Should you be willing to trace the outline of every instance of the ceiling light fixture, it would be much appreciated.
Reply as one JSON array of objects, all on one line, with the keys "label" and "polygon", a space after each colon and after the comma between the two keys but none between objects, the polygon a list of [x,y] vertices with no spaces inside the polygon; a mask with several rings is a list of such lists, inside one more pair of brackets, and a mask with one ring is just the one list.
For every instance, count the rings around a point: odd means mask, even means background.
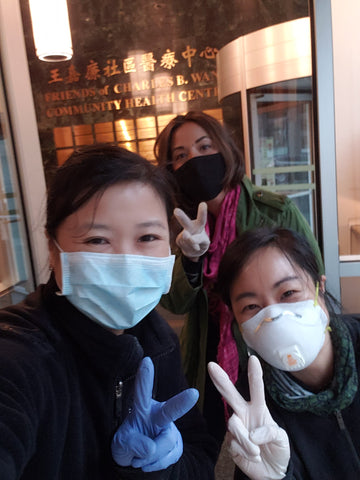
[{"label": "ceiling light fixture", "polygon": [[71,35],[68,12],[67,4],[66,0],[29,0],[30,9],[34,40],[37,57],[41,60],[49,62],[57,62],[71,59],[73,54]]}]

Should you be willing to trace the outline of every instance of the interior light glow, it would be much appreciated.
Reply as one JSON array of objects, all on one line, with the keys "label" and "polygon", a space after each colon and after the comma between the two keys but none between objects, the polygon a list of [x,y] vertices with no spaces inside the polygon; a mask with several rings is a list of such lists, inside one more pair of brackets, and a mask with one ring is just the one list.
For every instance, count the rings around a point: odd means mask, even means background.
[{"label": "interior light glow", "polygon": [[37,57],[41,60],[49,62],[57,62],[71,59],[73,54],[71,35],[68,12],[67,4],[66,0],[29,0],[33,34],[36,52]]}]

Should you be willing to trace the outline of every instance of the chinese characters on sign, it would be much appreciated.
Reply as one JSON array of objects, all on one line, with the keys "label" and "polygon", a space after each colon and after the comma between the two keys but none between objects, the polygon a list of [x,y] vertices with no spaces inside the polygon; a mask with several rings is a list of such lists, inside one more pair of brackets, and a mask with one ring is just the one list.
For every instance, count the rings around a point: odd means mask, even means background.
[{"label": "chinese characters on sign", "polygon": [[[158,105],[163,105],[188,102],[217,97],[217,77],[215,68],[209,69],[209,62],[204,71],[193,71],[195,57],[208,60],[215,60],[217,49],[212,47],[207,47],[201,51],[188,45],[177,58],[176,52],[166,49],[159,59],[155,57],[153,52],[137,52],[120,61],[114,58],[108,59],[101,64],[91,59],[84,68],[84,71],[78,71],[73,64],[67,67],[50,69],[48,85],[57,86],[56,91],[51,90],[43,94],[46,104],[46,117],[50,118],[76,115]],[[186,75],[183,69],[181,74],[170,72],[182,62],[186,62],[185,71],[190,72]],[[86,87],[80,87],[82,78],[86,83]],[[98,79],[102,80],[100,88]],[[64,85],[64,89],[60,89],[60,85]],[[104,85],[104,80],[110,82]],[[65,88],[71,84],[72,88]],[[82,103],[69,103],[75,101]],[[151,75],[156,70],[156,75]]]},{"label": "chinese characters on sign", "polygon": [[[82,74],[76,70],[71,64],[66,75],[62,76],[58,68],[50,70],[50,79],[47,83],[51,84],[56,82],[73,83],[78,82],[83,74],[86,80],[96,80],[102,76],[109,77],[123,73],[135,73],[140,70],[144,72],[155,70],[155,65],[158,61],[154,57],[153,51],[140,54],[138,57],[133,56],[123,59],[120,66],[115,59],[109,59],[106,66],[101,68],[98,63],[93,60],[90,61],[86,68],[86,72]],[[160,67],[170,70],[176,66],[179,61],[176,57],[174,52],[167,49],[159,61]],[[182,57],[186,60],[189,68],[192,68],[192,60],[198,50],[187,45],[185,51],[181,52]],[[217,48],[207,47],[199,53],[200,57],[208,59],[215,59]]]}]

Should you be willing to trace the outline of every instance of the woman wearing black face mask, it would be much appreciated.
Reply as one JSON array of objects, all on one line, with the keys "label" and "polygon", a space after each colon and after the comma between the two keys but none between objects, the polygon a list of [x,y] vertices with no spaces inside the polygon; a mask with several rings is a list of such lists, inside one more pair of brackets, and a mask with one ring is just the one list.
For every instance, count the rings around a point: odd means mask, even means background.
[{"label": "woman wearing black face mask", "polygon": [[214,118],[202,112],[190,112],[173,118],[160,134],[155,145],[155,154],[159,164],[172,172],[177,183],[179,208],[173,213],[183,228],[175,240],[181,252],[175,263],[172,286],[169,294],[162,299],[162,305],[174,313],[183,314],[188,312],[188,318],[182,333],[182,351],[185,370],[190,384],[200,390],[200,402],[211,433],[221,442],[225,429],[224,417],[218,413],[222,410],[222,399],[215,390],[206,372],[206,362],[216,359],[235,383],[238,375],[238,354],[231,329],[232,317],[228,309],[212,291],[220,260],[227,246],[241,233],[258,226],[276,225],[296,230],[307,238],[315,253],[322,271],[323,265],[320,250],[308,224],[294,204],[287,197],[256,188],[245,175],[243,158],[225,128]]}]

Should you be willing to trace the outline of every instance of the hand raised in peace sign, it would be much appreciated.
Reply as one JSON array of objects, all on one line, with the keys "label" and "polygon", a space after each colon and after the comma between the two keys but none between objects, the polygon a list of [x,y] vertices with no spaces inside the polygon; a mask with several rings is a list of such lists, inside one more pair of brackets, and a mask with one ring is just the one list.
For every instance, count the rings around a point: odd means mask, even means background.
[{"label": "hand raised in peace sign", "polygon": [[145,356],[140,365],[136,377],[133,409],[114,435],[111,448],[114,460],[121,466],[131,466],[135,468],[141,468],[145,473],[164,469],[178,461],[183,451],[183,444],[181,434],[173,422],[190,410],[198,400],[198,390],[190,388],[183,391],[164,402],[158,402],[152,398],[154,375],[154,367],[150,358]]},{"label": "hand raised in peace sign", "polygon": [[207,204],[203,202],[199,204],[196,220],[191,220],[184,211],[179,208],[174,209],[174,214],[183,229],[176,238],[176,243],[184,255],[185,256],[195,261],[209,249],[210,241],[205,229],[207,218]]},{"label": "hand raised in peace sign", "polygon": [[234,411],[228,423],[228,438],[230,442],[229,451],[234,461],[245,474],[253,480],[276,480],[284,478],[290,457],[290,450],[288,437],[285,431],[276,424],[270,414],[265,401],[261,364],[256,356],[250,356],[248,364],[248,375],[251,401],[247,402],[236,389],[223,369],[213,361],[208,364],[209,375],[219,392]]}]

